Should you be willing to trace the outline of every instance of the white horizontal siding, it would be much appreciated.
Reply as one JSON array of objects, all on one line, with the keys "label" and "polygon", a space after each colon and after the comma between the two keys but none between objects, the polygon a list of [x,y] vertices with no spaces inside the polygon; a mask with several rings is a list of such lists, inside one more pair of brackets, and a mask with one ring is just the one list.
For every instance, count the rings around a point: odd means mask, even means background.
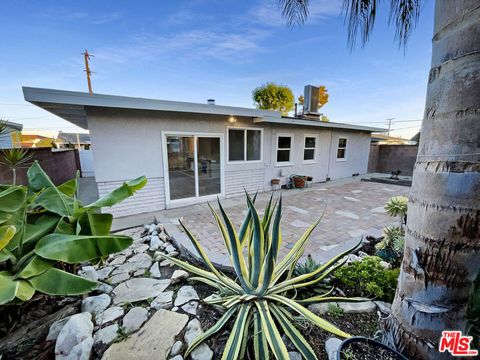
[{"label": "white horizontal siding", "polygon": [[225,193],[226,197],[228,197],[243,194],[245,189],[249,192],[254,192],[259,191],[261,192],[265,190],[265,168],[249,170],[242,169],[236,170],[231,170],[225,173]]},{"label": "white horizontal siding", "polygon": [[[164,178],[149,178],[144,188],[137,192],[132,196],[128,198],[121,203],[116,205],[111,208],[104,208],[102,212],[112,213],[114,217],[119,217],[136,214],[166,209],[165,208]],[[124,181],[113,181],[109,182],[97,182],[100,197],[105,195],[122,185]]]}]

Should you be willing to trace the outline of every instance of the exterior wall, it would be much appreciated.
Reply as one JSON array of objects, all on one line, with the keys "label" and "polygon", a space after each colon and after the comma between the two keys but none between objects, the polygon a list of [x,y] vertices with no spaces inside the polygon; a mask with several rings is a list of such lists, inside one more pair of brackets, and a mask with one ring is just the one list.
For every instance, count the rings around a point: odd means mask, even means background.
[{"label": "exterior wall", "polygon": [[[145,175],[149,182],[143,190],[120,205],[109,210],[116,216],[160,210],[166,208],[163,155],[162,150],[162,132],[197,133],[210,133],[223,134],[224,196],[228,197],[244,193],[244,189],[251,192],[269,190],[271,179],[280,178],[284,184],[289,175],[299,174],[312,176],[315,182],[325,181],[327,177],[336,178],[366,172],[370,137],[369,133],[348,132],[349,141],[348,148],[356,149],[349,154],[348,160],[339,165],[331,160],[333,150],[329,140],[343,133],[325,129],[254,123],[251,118],[237,117],[237,122],[233,124],[229,123],[226,116],[175,113],[161,114],[151,111],[88,109],[88,121],[92,144],[94,169],[100,196],[112,190],[124,181]],[[247,127],[263,129],[263,146],[262,161],[248,163],[229,163],[227,134],[230,127],[237,128]],[[290,166],[279,166],[275,164],[277,134],[294,134],[291,157],[294,163]],[[307,164],[303,162],[304,135],[317,136],[316,162]],[[328,171],[330,157],[330,171]]]},{"label": "exterior wall", "polygon": [[413,174],[413,170],[418,151],[418,145],[390,145],[387,144],[383,145],[371,145],[372,151],[378,152],[378,158],[371,158],[369,164],[369,171],[387,173],[393,171],[401,170],[401,175],[409,176]]},{"label": "exterior wall", "polygon": [[[332,134],[330,148],[330,170],[328,176],[331,180],[341,178],[350,177],[354,174],[365,174],[367,171],[371,137],[369,133],[365,133],[349,131],[332,131]],[[346,160],[341,160],[337,159],[338,138],[347,138]]]}]

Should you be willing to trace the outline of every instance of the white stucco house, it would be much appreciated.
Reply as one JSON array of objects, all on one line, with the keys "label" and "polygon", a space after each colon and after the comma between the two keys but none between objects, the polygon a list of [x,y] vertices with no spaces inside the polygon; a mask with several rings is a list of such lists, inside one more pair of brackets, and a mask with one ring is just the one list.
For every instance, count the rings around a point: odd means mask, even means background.
[{"label": "white stucco house", "polygon": [[23,92],[26,100],[74,124],[90,131],[95,175],[100,196],[126,181],[144,175],[148,178],[148,185],[135,196],[113,209],[114,216],[120,216],[153,211],[207,201],[220,197],[230,197],[248,191],[267,191],[271,189],[271,179],[280,179],[284,184],[291,174],[310,175],[315,183],[366,173],[370,146],[371,132],[384,130],[378,128],[297,118],[283,117],[277,112],[246,108],[107,95],[24,87]]}]

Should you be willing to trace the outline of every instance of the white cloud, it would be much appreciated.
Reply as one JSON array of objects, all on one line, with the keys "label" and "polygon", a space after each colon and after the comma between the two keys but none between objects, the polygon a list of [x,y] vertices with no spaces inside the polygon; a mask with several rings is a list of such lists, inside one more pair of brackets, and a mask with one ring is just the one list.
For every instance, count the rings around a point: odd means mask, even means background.
[{"label": "white cloud", "polygon": [[99,15],[95,14],[91,14],[87,12],[81,11],[74,11],[67,9],[56,8],[47,10],[39,16],[50,19],[63,21],[70,22],[81,22],[86,24],[97,25],[101,25],[110,23],[115,21],[121,18],[125,13],[118,11]]}]

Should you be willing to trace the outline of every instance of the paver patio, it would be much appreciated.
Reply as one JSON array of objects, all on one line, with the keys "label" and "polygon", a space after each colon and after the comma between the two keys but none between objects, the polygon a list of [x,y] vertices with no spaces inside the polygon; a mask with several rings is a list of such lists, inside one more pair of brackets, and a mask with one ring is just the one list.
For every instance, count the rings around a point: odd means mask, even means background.
[{"label": "paver patio", "polygon": [[[359,241],[360,237],[370,235],[379,236],[384,226],[398,223],[398,221],[388,216],[383,209],[384,204],[390,197],[400,195],[408,195],[409,187],[360,181],[356,179],[320,184],[316,184],[311,188],[300,190],[283,190],[283,205],[282,228],[283,241],[279,256],[284,256],[309,225],[315,221],[324,213],[323,217],[319,225],[312,234],[310,241],[304,255],[310,254],[318,261],[324,261],[333,255]],[[222,259],[226,259],[226,249],[215,222],[207,204],[196,204],[188,207],[168,210],[161,212],[160,220],[178,224],[178,217],[195,234],[209,255],[219,263],[225,263]],[[239,227],[246,213],[246,204],[243,196],[223,200],[222,204],[236,226]],[[260,193],[256,202],[257,208],[263,210],[271,193]],[[281,192],[275,192],[275,197],[279,196]],[[177,225],[177,232],[181,229]]]}]

